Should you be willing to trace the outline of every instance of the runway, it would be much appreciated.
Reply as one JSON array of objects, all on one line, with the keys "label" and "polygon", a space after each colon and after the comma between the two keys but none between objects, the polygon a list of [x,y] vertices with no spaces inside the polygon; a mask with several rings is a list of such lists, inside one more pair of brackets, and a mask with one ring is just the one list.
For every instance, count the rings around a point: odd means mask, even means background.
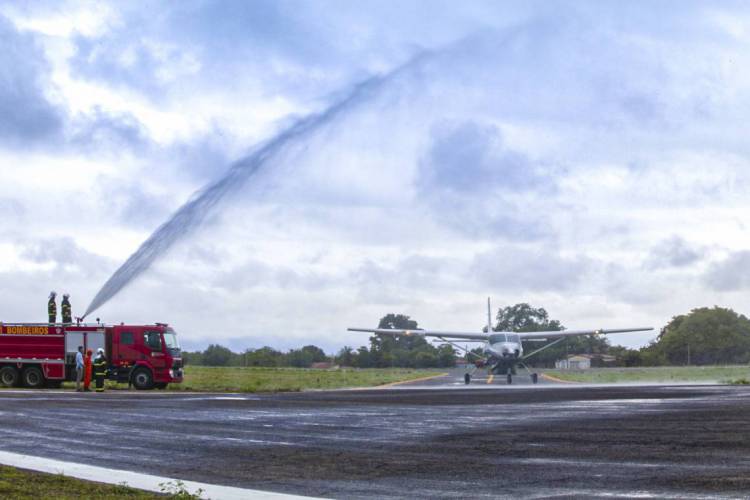
[{"label": "runway", "polygon": [[334,498],[437,498],[504,497],[510,498],[621,497],[697,498],[746,497],[750,491],[750,390],[740,386],[586,386],[547,384],[525,386],[479,383],[464,387],[453,378],[419,383],[419,387],[264,395],[115,392],[92,394],[46,391],[0,391],[0,450],[125,470],[245,488]]}]

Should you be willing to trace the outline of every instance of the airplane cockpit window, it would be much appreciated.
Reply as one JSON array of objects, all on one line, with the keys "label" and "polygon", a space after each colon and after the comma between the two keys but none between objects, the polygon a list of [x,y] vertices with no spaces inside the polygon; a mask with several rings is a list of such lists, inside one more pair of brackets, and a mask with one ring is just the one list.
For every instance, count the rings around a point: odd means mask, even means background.
[{"label": "airplane cockpit window", "polygon": [[507,337],[507,341],[510,342],[516,343],[520,343],[520,339],[519,335],[515,334],[509,334]]},{"label": "airplane cockpit window", "polygon": [[489,343],[492,344],[498,343],[507,341],[506,340],[506,335],[501,333],[502,334],[493,334],[489,336]]}]

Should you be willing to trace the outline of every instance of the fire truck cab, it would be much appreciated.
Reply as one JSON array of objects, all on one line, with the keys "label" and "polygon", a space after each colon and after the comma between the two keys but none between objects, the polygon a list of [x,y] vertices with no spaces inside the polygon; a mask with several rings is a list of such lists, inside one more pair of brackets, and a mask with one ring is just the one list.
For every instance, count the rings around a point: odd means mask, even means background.
[{"label": "fire truck cab", "polygon": [[183,375],[183,364],[178,338],[174,330],[166,324],[141,325],[33,324],[14,324],[0,323],[0,384],[7,387],[22,385],[28,387],[59,387],[64,380],[73,381],[76,377],[75,360],[79,345],[95,354],[99,348],[103,348],[109,364],[108,379],[134,386],[138,389],[164,389],[170,383],[181,383]]}]

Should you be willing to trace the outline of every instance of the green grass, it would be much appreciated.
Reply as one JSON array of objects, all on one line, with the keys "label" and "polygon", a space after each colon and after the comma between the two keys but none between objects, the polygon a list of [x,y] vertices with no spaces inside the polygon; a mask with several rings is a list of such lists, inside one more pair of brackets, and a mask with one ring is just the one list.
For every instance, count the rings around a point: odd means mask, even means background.
[{"label": "green grass", "polygon": [[180,494],[177,488],[171,490],[178,494],[162,495],[138,490],[122,485],[110,485],[80,480],[57,474],[47,474],[27,471],[5,466],[0,466],[0,498],[24,499],[66,499],[75,500],[83,498],[94,498],[98,500],[115,499],[163,499],[198,498],[184,493]]},{"label": "green grass", "polygon": [[186,366],[183,384],[170,384],[169,389],[175,391],[249,392],[273,392],[362,387],[371,387],[396,382],[406,381],[424,377],[438,375],[443,372],[411,369],[343,369],[325,370],[290,368],[220,367]]},{"label": "green grass", "polygon": [[747,378],[750,374],[750,367],[745,365],[729,365],[727,366],[682,366],[660,367],[616,368],[595,368],[588,370],[571,371],[561,370],[544,370],[544,373],[563,380],[578,382],[595,383],[661,382],[713,382],[728,383],[733,380]]}]

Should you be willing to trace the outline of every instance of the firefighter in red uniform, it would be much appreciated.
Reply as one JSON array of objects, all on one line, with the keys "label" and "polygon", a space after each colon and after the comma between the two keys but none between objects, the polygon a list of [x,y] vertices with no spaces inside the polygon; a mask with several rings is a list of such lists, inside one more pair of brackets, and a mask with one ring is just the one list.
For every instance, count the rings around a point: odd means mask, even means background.
[{"label": "firefighter in red uniform", "polygon": [[55,299],[56,299],[56,291],[52,291],[50,294],[48,304],[48,315],[49,323],[56,323],[57,313],[57,307]]},{"label": "firefighter in red uniform", "polygon": [[90,388],[92,377],[92,350],[88,349],[84,358],[84,392],[91,392]]},{"label": "firefighter in red uniform", "polygon": [[96,358],[94,359],[93,366],[94,377],[96,382],[96,392],[104,392],[104,382],[107,372],[107,360],[105,356],[102,348],[99,348],[97,354]]}]

